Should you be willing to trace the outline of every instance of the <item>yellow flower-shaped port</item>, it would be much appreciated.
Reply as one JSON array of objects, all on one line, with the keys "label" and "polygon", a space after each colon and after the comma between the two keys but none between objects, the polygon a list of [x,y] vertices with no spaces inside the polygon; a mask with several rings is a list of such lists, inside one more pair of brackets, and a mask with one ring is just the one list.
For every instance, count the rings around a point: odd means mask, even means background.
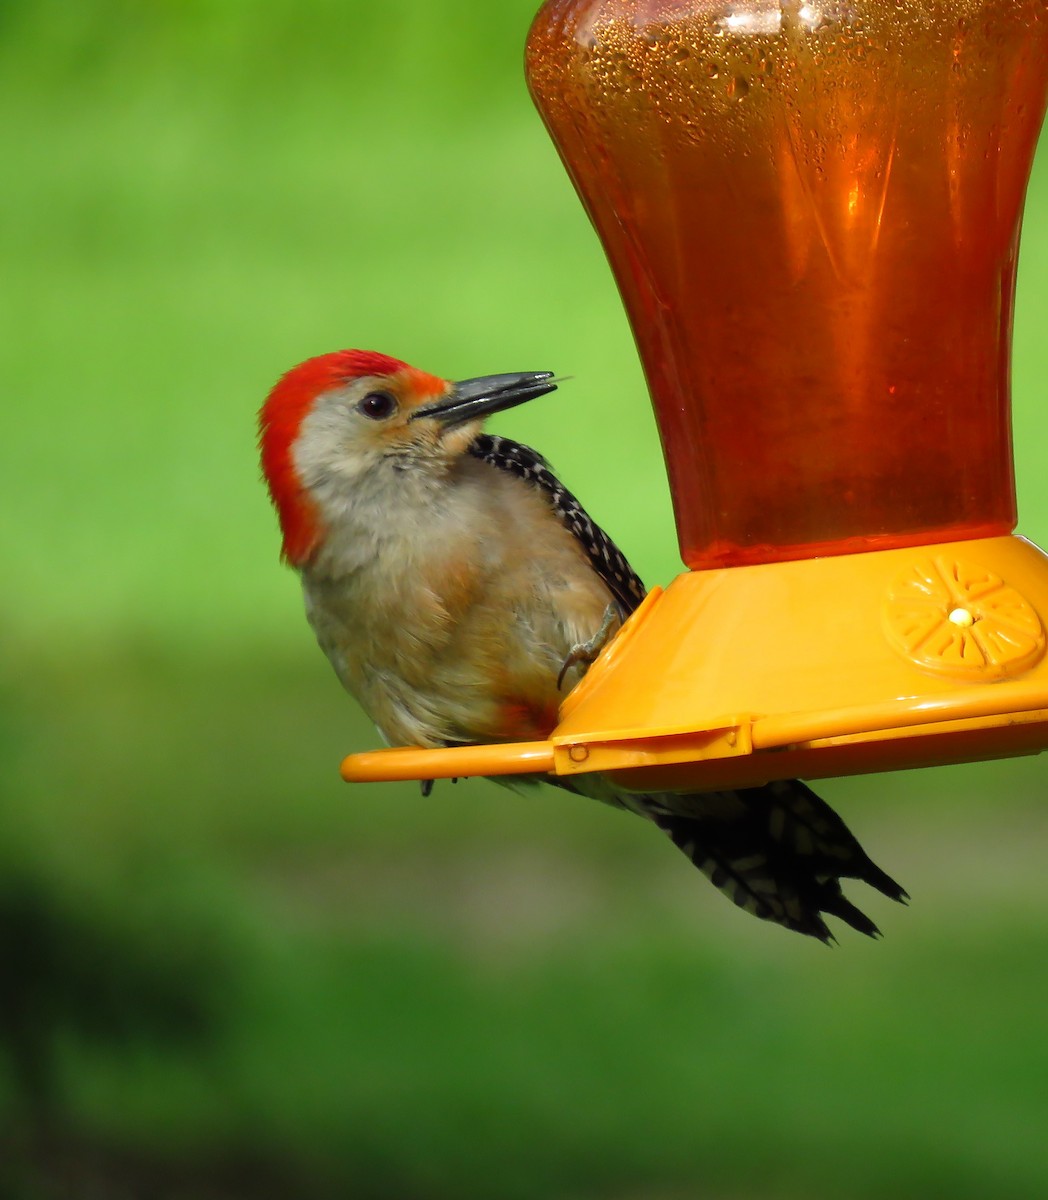
[{"label": "yellow flower-shaped port", "polygon": [[1033,606],[1016,590],[992,572],[972,562],[943,555],[914,562],[888,589],[883,608],[884,627],[889,640],[896,650],[926,670],[986,683],[1018,674],[1034,665],[1044,654],[1046,643],[1043,625]]}]

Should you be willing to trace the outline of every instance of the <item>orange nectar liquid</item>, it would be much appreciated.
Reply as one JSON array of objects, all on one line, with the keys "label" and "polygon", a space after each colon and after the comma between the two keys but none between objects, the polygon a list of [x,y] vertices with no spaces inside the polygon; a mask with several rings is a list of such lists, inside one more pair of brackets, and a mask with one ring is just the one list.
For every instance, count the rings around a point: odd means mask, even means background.
[{"label": "orange nectar liquid", "polygon": [[1009,373],[1013,295],[1022,204],[1048,87],[1048,0],[548,0],[528,37],[527,70],[533,96],[608,254],[642,356],[667,462],[683,559],[690,567],[708,567],[1008,533],[1016,520],[1010,436]]}]

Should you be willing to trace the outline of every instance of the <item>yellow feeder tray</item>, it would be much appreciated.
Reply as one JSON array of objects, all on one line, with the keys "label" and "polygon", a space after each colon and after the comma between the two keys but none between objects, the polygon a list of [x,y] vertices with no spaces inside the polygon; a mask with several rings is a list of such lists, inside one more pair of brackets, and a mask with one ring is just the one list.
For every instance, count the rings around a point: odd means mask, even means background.
[{"label": "yellow feeder tray", "polygon": [[815,778],[1033,753],[1048,747],[1048,665],[1043,614],[1048,614],[1048,557],[1024,538],[1001,537],[840,556],[684,573],[664,591],[655,588],[565,701],[549,741],[430,750],[402,749],[351,755],[342,762],[342,777],[353,782],[507,774],[611,772],[622,786],[637,790],[697,790],[758,785],[791,777]]}]

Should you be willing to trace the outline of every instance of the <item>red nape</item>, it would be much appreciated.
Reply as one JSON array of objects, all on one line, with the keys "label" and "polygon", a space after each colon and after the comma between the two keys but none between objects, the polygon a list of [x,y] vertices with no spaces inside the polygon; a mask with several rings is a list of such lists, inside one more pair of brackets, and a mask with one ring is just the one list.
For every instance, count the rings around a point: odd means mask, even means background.
[{"label": "red nape", "polygon": [[354,379],[369,376],[390,376],[407,369],[405,362],[377,352],[356,350],[341,350],[309,359],[286,372],[272,389],[259,414],[261,464],[280,522],[283,535],[282,557],[293,565],[300,566],[311,556],[322,535],[319,514],[300,482],[294,466],[291,450],[303,420],[318,395]]}]

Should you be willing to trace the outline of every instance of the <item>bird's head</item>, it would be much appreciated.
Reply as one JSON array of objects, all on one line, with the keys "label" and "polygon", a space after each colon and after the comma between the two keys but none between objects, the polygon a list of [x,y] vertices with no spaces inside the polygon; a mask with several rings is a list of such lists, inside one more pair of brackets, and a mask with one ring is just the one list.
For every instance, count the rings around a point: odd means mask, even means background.
[{"label": "bird's head", "polygon": [[426,472],[439,477],[467,450],[488,415],[553,391],[552,372],[501,374],[451,382],[412,367],[399,360],[374,352],[343,350],[309,359],[284,374],[269,394],[259,414],[261,466],[282,526],[284,558],[295,566],[304,565],[324,537],[324,508],[330,503],[345,503],[363,489],[395,487],[405,472]]}]

